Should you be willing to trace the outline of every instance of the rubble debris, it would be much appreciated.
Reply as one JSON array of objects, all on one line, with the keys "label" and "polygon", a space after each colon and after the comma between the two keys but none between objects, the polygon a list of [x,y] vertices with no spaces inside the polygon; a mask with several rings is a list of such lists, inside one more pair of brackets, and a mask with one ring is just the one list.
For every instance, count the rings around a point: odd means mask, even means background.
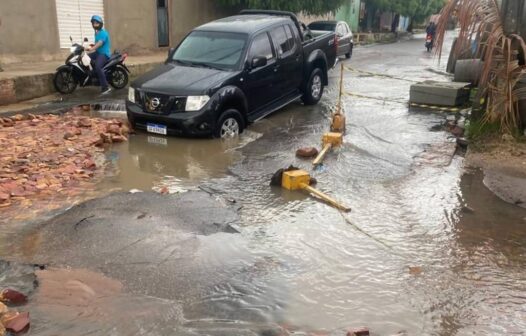
[{"label": "rubble debris", "polygon": [[[59,193],[66,198],[78,193],[88,183],[101,174],[103,167],[96,164],[98,156],[102,156],[104,151],[103,147],[109,144],[127,141],[129,127],[119,120],[113,119],[91,118],[73,112],[62,115],[43,115],[21,114],[8,118],[0,118],[0,140],[3,149],[0,153],[0,208],[16,208],[16,204],[28,206],[33,202],[44,202],[54,198]],[[106,131],[111,130],[111,134]]]},{"label": "rubble debris", "polygon": [[297,157],[306,158],[312,158],[317,156],[319,152],[316,148],[312,147],[307,147],[305,148],[301,148],[296,151],[296,155]]},{"label": "rubble debris", "polygon": [[350,329],[347,334],[347,336],[369,336],[370,334],[370,332],[368,328],[364,327],[359,327],[361,328]]},{"label": "rubble debris", "polygon": [[8,307],[4,304],[0,302],[0,316],[8,312]]},{"label": "rubble debris", "polygon": [[29,317],[29,313],[25,312],[24,313],[20,313],[14,310],[10,310],[4,303],[15,304],[15,305],[24,304],[27,302],[27,296],[15,290],[11,289],[4,289],[0,294],[0,336],[5,335],[7,331],[18,333],[26,330],[29,326],[30,322]]},{"label": "rubble debris", "polygon": [[460,147],[465,149],[467,148],[469,144],[469,140],[467,138],[463,137],[459,137],[458,139],[457,137],[457,143]]},{"label": "rubble debris", "polygon": [[2,315],[1,321],[6,330],[11,332],[18,333],[22,332],[28,328],[30,324],[29,313],[25,312],[20,313],[15,311],[12,311]]},{"label": "rubble debris", "polygon": [[6,303],[18,305],[27,303],[27,296],[24,294],[12,289],[4,289],[0,294],[0,301]]},{"label": "rubble debris", "polygon": [[409,266],[409,273],[414,276],[419,275],[423,272],[422,267],[418,266]]}]

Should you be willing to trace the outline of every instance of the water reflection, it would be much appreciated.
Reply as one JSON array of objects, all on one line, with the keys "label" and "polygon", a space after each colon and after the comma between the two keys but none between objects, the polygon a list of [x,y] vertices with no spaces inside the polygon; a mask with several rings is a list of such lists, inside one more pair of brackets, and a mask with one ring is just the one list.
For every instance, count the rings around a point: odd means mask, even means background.
[{"label": "water reflection", "polygon": [[[480,182],[482,178],[482,172],[478,171],[471,174],[466,174],[462,179],[460,185],[462,192],[462,199],[470,208],[463,207],[459,214],[460,219],[456,226],[456,234],[458,243],[464,248],[477,249],[481,248],[499,257],[500,261],[511,261],[507,266],[515,266],[522,267],[526,266],[526,220],[526,209],[502,201]],[[503,267],[507,263],[498,263]],[[516,260],[520,256],[524,258]],[[521,261],[518,265],[514,263]]]},{"label": "water reflection", "polygon": [[99,185],[99,189],[106,190],[116,188],[127,190],[133,189],[148,190],[160,185],[182,189],[194,187],[202,181],[206,179],[224,176],[229,166],[241,158],[241,153],[237,150],[246,144],[258,138],[259,134],[252,132],[246,132],[241,138],[223,141],[206,139],[189,139],[158,136],[142,133],[130,136],[129,142],[121,145],[115,146],[107,153],[107,158],[110,163],[111,176]]}]

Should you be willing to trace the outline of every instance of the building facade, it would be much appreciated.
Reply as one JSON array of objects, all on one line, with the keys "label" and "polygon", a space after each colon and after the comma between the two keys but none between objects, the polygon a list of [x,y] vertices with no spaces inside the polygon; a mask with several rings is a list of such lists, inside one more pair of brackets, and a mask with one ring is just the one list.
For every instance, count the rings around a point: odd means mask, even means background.
[{"label": "building facade", "polygon": [[361,0],[346,0],[345,4],[337,11],[335,16],[337,20],[342,21],[346,21],[353,32],[359,32],[359,25],[361,17],[363,13]]},{"label": "building facade", "polygon": [[334,20],[335,16],[333,12],[331,12],[324,15],[310,15],[303,13],[299,13],[297,14],[298,18],[298,20],[306,24],[307,25],[315,21],[319,21]]},{"label": "building facade", "polygon": [[84,37],[92,40],[94,35],[90,20],[92,15],[97,14],[104,17],[106,29],[110,32],[113,49],[127,50],[132,53],[140,53],[176,45],[194,27],[218,18],[230,15],[235,11],[219,7],[214,0],[0,0],[0,63],[9,63],[40,60],[44,61],[62,58],[71,45],[70,36],[76,42],[82,42]]},{"label": "building facade", "polygon": [[410,23],[410,18],[404,17],[392,12],[382,12],[378,11],[372,15],[374,18],[370,21],[376,23],[367,30],[367,19],[366,3],[361,0],[346,0],[343,6],[337,11],[335,16],[337,20],[346,21],[354,32],[358,32],[362,31],[366,32],[369,30],[377,32],[392,32],[390,31],[399,32],[406,31]]}]

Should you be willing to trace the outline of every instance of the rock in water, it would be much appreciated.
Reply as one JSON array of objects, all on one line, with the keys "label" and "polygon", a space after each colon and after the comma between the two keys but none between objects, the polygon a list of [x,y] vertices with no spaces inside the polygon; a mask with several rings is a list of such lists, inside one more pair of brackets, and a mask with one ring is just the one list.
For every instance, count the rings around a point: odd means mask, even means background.
[{"label": "rock in water", "polygon": [[317,149],[313,147],[308,147],[304,148],[297,149],[296,156],[303,158],[312,158],[318,155],[318,153],[319,153]]}]

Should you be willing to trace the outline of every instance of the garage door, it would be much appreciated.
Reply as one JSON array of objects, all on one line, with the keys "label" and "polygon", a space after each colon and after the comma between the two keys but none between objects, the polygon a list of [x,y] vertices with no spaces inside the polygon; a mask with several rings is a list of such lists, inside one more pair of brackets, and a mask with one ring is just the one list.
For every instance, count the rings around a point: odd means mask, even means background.
[{"label": "garage door", "polygon": [[104,19],[104,9],[103,0],[56,0],[57,15],[61,49],[62,48],[68,48],[71,46],[70,37],[71,36],[74,42],[81,43],[86,36],[92,43],[94,36],[94,32],[90,20],[91,16],[95,14],[102,16]]}]

